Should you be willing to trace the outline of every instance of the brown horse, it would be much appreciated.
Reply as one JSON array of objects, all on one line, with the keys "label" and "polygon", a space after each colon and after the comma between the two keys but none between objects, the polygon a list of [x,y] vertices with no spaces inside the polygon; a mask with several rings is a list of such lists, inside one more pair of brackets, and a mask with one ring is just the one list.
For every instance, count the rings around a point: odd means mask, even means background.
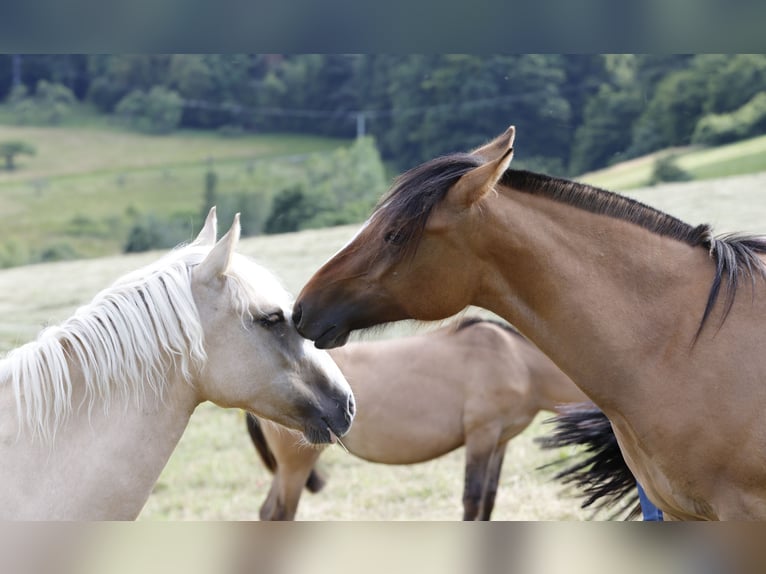
[{"label": "brown horse", "polygon": [[320,268],[304,287],[293,310],[298,331],[324,349],[344,344],[350,331],[402,319],[437,319],[446,317],[471,304],[489,309],[514,325],[559,365],[610,419],[628,465],[652,499],[667,515],[681,519],[766,519],[766,354],[764,260],[766,239],[740,236],[714,237],[707,225],[692,227],[674,217],[620,195],[575,182],[509,168],[515,131],[512,127],[496,139],[471,153],[457,153],[431,160],[403,174],[354,239]]},{"label": "brown horse", "polygon": [[[463,498],[464,520],[490,520],[507,442],[526,428],[540,410],[552,411],[560,404],[584,401],[584,394],[548,358],[511,327],[498,322],[472,318],[431,332],[393,340],[351,343],[330,353],[352,386],[357,404],[357,414],[351,430],[343,439],[343,444],[353,454],[367,461],[388,464],[410,464],[431,460],[464,445],[466,461]],[[323,450],[302,445],[298,434],[275,424],[260,424],[254,416],[248,415],[248,428],[253,442],[267,467],[275,473],[269,495],[261,508],[260,517],[265,520],[289,520],[294,519],[303,486],[312,491],[321,490],[322,480],[313,468]]]}]

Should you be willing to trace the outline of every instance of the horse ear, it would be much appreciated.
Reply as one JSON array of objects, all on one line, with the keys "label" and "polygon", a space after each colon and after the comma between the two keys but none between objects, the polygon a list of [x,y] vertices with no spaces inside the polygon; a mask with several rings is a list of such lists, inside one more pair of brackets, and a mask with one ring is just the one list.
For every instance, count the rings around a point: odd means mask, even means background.
[{"label": "horse ear", "polygon": [[236,213],[233,223],[229,230],[213,247],[202,262],[199,264],[197,272],[200,278],[204,281],[209,281],[221,276],[227,272],[230,266],[234,251],[240,236],[240,214]]},{"label": "horse ear", "polygon": [[215,244],[217,233],[217,222],[216,207],[212,206],[207,216],[203,226],[197,237],[191,244],[194,245],[211,246]]},{"label": "horse ear", "polygon": [[515,126],[510,125],[504,133],[494,139],[490,142],[470,152],[471,155],[477,156],[489,161],[494,160],[503,155],[507,150],[513,146],[515,135]]},{"label": "horse ear", "polygon": [[469,207],[491,191],[508,167],[513,157],[513,147],[508,147],[502,155],[491,161],[470,171],[461,177],[448,192],[447,199],[452,205],[461,209]]}]

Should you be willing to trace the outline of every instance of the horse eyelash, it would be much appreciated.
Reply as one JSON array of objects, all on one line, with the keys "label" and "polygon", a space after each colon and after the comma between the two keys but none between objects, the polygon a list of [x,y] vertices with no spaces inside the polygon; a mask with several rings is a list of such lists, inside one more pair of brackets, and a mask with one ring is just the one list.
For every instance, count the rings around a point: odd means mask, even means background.
[{"label": "horse eyelash", "polygon": [[285,321],[284,313],[280,310],[275,312],[270,313],[261,316],[257,318],[258,323],[262,326],[268,329],[273,327],[276,325]]}]

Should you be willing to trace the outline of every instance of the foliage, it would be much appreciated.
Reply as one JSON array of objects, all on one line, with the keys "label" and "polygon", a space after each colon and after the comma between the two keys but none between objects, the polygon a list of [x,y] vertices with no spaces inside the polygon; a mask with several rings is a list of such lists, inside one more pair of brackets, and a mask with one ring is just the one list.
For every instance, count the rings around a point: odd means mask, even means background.
[{"label": "foliage", "polygon": [[265,223],[264,232],[270,234],[298,231],[305,222],[316,216],[322,209],[319,198],[315,196],[308,196],[300,185],[296,185],[282,191],[275,197],[271,212]]},{"label": "foliage", "polygon": [[153,213],[143,214],[139,215],[130,230],[123,248],[124,253],[142,252],[154,249],[162,249],[171,248],[191,238],[190,214],[178,214],[168,217],[161,216]]},{"label": "foliage", "polygon": [[0,142],[0,154],[5,160],[5,169],[10,172],[16,168],[15,159],[16,155],[35,155],[36,149],[30,144],[26,142],[17,140],[11,140],[13,141]]},{"label": "foliage", "polygon": [[622,90],[606,83],[586,104],[583,123],[575,132],[570,165],[570,173],[579,174],[618,161],[630,144],[631,134],[625,127],[633,122],[640,114],[642,103],[640,92],[631,90]]},{"label": "foliage", "polygon": [[[667,147],[688,145],[702,116],[730,114],[766,90],[766,54],[615,54],[407,55],[373,54],[170,54],[62,55],[0,55],[0,97],[11,91],[13,62],[20,63],[22,84],[15,89],[39,92],[40,81],[66,86],[76,98],[87,99],[103,112],[114,113],[120,105],[125,120],[141,131],[164,132],[180,127],[213,130],[234,136],[253,131],[298,133],[347,138],[355,137],[358,127],[376,138],[383,158],[399,172],[435,155],[477,146],[513,123],[518,129],[517,160],[542,166],[553,165],[570,176]],[[42,123],[61,121],[55,106],[35,106],[27,102],[20,104],[19,121]],[[740,137],[736,130],[725,130],[729,137]],[[156,102],[146,101],[156,88]]]},{"label": "foliage", "polygon": [[[328,154],[314,154],[306,159],[303,168],[304,177],[290,183],[274,194],[270,211],[261,228],[264,233],[277,233],[345,224],[364,220],[386,188],[385,173],[382,161],[373,138],[361,138],[348,148],[340,148]],[[260,205],[264,206],[266,202],[262,201]]]},{"label": "foliage", "polygon": [[672,155],[666,155],[655,160],[652,173],[650,180],[650,185],[656,185],[665,182],[669,182],[688,181],[692,179],[691,175],[677,165],[676,158]]},{"label": "foliage", "polygon": [[26,87],[22,84],[12,89],[8,98],[8,102],[14,122],[23,125],[58,125],[71,113],[76,100],[71,90],[60,84],[51,83],[41,79],[37,84],[34,94],[30,94]]},{"label": "foliage", "polygon": [[142,132],[158,134],[169,133],[178,127],[183,109],[183,101],[177,93],[159,86],[154,86],[148,93],[140,90],[135,90],[131,92],[120,101],[116,108],[116,114],[129,126]]},{"label": "foliage", "polygon": [[766,92],[760,92],[749,101],[738,109],[730,113],[718,114],[711,114],[704,116],[698,121],[691,139],[692,143],[707,145],[717,145],[743,139],[766,132]]}]

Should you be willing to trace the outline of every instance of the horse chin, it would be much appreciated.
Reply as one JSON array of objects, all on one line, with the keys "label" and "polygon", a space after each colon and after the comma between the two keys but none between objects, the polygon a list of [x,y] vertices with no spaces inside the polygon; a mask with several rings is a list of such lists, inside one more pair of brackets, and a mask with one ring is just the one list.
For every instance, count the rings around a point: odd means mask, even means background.
[{"label": "horse chin", "polygon": [[329,349],[343,346],[348,340],[350,333],[348,330],[343,330],[337,326],[333,326],[318,337],[314,342],[316,348],[321,349]]},{"label": "horse chin", "polygon": [[318,446],[322,445],[333,444],[337,441],[337,436],[329,427],[325,426],[323,427],[315,426],[306,428],[303,432],[303,436],[309,444]]}]

